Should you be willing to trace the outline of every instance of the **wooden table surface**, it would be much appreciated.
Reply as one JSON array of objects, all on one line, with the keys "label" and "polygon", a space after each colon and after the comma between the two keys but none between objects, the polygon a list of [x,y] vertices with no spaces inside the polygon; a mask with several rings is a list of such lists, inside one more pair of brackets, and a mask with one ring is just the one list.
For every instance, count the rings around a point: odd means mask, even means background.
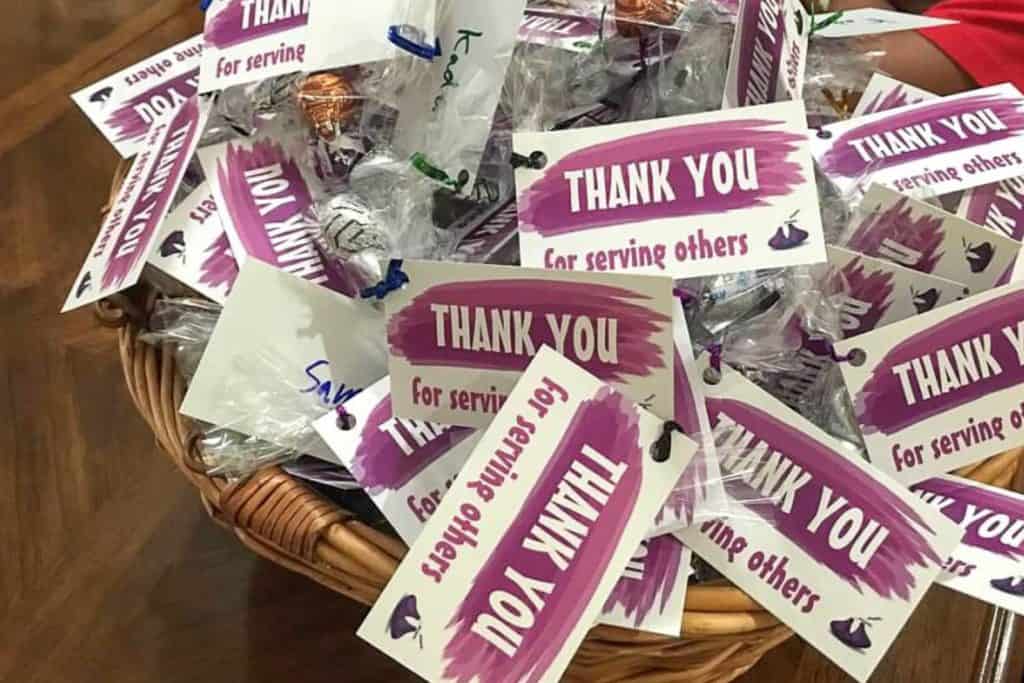
[{"label": "wooden table surface", "polygon": [[[14,683],[172,681],[354,683],[413,680],[397,666],[352,635],[366,610],[250,554],[205,517],[195,494],[155,448],[153,437],[133,410],[122,380],[114,333],[96,326],[89,310],[58,316],[57,311],[93,239],[117,156],[66,97],[73,90],[193,34],[201,23],[195,0],[6,0],[0,28],[0,89],[0,213],[0,617],[0,680]],[[874,678],[875,683],[962,683],[969,680],[987,609],[974,601],[938,588],[933,589]],[[845,681],[845,676],[812,650],[793,639],[741,680],[751,683]]]}]

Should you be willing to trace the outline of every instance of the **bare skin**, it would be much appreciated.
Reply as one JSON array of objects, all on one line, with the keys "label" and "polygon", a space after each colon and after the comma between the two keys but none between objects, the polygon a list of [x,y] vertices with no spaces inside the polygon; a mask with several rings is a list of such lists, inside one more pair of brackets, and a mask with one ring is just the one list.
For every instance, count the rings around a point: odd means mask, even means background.
[{"label": "bare skin", "polygon": [[[937,94],[946,95],[966,91],[977,87],[977,83],[951,59],[931,42],[915,31],[903,31],[864,38],[867,49],[886,52],[881,64],[882,70],[898,80],[903,81]],[[829,11],[875,8],[916,13],[921,13],[936,2],[933,0],[905,0],[894,3],[887,0],[833,0],[829,5]]]}]

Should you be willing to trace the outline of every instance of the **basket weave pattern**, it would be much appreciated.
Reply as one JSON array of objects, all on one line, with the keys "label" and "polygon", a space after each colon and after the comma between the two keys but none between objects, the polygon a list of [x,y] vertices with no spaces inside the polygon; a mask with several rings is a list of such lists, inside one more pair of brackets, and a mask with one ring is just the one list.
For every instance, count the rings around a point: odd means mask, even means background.
[{"label": "basket weave pattern", "polygon": [[[232,531],[242,543],[257,554],[364,604],[373,603],[407,551],[402,542],[367,525],[275,466],[264,469],[240,483],[207,476],[197,447],[198,433],[189,419],[179,413],[186,385],[175,367],[173,354],[138,341],[155,295],[142,284],[125,296],[99,303],[95,312],[102,323],[119,328],[119,346],[126,383],[133,402],[156,436],[157,443],[198,490],[206,510],[214,520]],[[683,619],[684,640],[605,626],[595,627],[579,650],[565,679],[591,683],[646,682],[726,683],[748,670],[768,651],[792,636],[792,632],[738,589],[723,581],[689,587]],[[1001,455],[958,472],[975,480],[1003,487],[1010,485],[1023,450]],[[115,178],[114,188],[119,187],[124,171],[123,166]]]}]

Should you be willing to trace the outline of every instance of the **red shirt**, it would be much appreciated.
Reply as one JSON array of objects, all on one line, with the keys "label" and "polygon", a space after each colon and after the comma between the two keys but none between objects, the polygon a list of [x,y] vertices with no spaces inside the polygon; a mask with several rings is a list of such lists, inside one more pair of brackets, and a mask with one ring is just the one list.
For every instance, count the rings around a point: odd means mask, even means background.
[{"label": "red shirt", "polygon": [[920,30],[921,34],[933,43],[955,62],[982,87],[1010,81],[1024,92],[1024,0],[942,0],[925,12],[928,16],[956,20],[962,23]]}]

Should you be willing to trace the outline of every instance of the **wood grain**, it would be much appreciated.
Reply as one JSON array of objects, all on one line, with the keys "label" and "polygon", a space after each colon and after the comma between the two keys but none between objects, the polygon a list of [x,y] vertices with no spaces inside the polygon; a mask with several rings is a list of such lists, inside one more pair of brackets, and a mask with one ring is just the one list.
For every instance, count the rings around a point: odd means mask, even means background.
[{"label": "wood grain", "polygon": [[[0,31],[0,61],[13,67],[0,74],[7,96],[0,105],[0,435],[0,682],[43,683],[65,680],[80,683],[235,681],[250,683],[412,681],[412,677],[352,635],[366,610],[308,581],[253,556],[205,517],[192,490],[155,448],[152,434],[137,416],[122,383],[114,333],[97,326],[87,310],[60,317],[56,313],[97,231],[97,217],[117,156],[65,96],[72,89],[194,34],[199,20],[191,0],[109,0],[100,4],[78,0],[40,0],[9,4]],[[962,683],[968,680],[986,607],[942,589],[933,589],[874,679],[878,683]],[[749,683],[800,681],[830,683],[847,679],[820,656],[794,639],[741,679]]]}]

